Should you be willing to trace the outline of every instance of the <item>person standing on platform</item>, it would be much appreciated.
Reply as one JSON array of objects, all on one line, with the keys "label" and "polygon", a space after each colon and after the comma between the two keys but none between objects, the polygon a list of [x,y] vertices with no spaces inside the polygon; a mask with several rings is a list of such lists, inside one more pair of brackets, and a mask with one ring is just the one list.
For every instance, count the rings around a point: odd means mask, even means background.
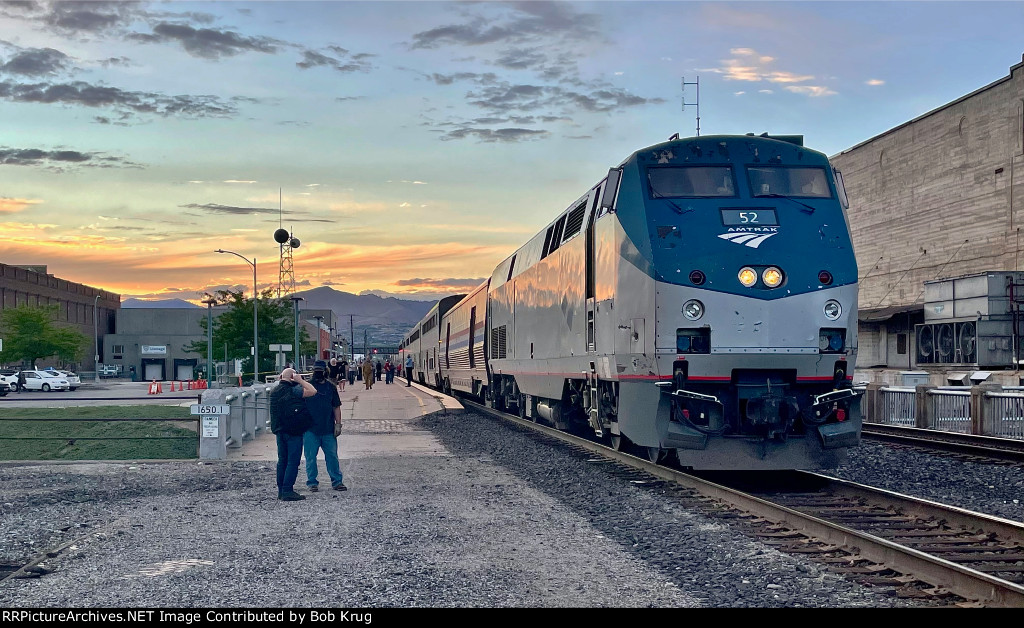
[{"label": "person standing on platform", "polygon": [[328,370],[328,380],[338,388],[339,392],[344,389],[342,383],[347,375],[342,364],[339,364],[336,358],[331,358]]},{"label": "person standing on platform", "polygon": [[305,398],[314,396],[318,391],[291,368],[285,368],[280,375],[278,385],[271,391],[270,398],[271,430],[276,436],[278,452],[277,475],[278,499],[285,501],[298,501],[306,498],[293,490],[302,453],[304,434],[313,421],[306,404]]},{"label": "person standing on platform", "polygon": [[314,364],[311,384],[316,390],[316,394],[305,399],[306,405],[312,417],[312,424],[305,433],[303,439],[307,478],[307,486],[311,492],[318,492],[318,481],[317,454],[321,448],[324,453],[326,466],[333,490],[344,491],[348,489],[343,483],[343,477],[338,458],[338,447],[335,426],[341,424],[341,403],[336,386],[327,380],[328,366],[323,360],[317,360]]},{"label": "person standing on platform", "polygon": [[393,380],[393,375],[394,373],[392,364],[389,358],[384,364],[385,384],[391,384]]},{"label": "person standing on platform", "polygon": [[382,365],[379,359],[374,360],[375,376],[375,381],[381,381]]},{"label": "person standing on platform", "polygon": [[339,379],[338,377],[339,392],[344,392],[345,386],[347,381],[349,377],[349,368],[347,360],[343,359],[339,366]]},{"label": "person standing on platform", "polygon": [[405,361],[405,365],[407,381],[407,387],[411,387],[411,382],[413,378],[414,361],[411,355],[408,355]]},{"label": "person standing on platform", "polygon": [[373,366],[371,360],[365,360],[362,365],[362,376],[366,389],[367,390],[372,389],[373,379]]}]

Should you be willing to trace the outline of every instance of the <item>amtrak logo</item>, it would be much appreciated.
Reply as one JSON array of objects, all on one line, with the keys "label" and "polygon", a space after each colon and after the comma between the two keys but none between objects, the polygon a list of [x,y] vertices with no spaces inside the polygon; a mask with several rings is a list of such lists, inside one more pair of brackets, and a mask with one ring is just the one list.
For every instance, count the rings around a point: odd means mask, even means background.
[{"label": "amtrak logo", "polygon": [[734,230],[730,229],[730,233],[722,234],[717,237],[742,245],[753,248],[758,248],[765,241],[769,238],[777,234],[777,227],[764,227],[756,228],[740,228],[743,230]]}]

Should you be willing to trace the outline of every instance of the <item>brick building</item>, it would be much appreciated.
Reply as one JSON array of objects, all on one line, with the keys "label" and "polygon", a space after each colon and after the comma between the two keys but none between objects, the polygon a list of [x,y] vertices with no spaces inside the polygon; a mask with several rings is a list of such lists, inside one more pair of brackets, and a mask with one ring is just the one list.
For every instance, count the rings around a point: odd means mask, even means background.
[{"label": "brick building", "polygon": [[[924,367],[937,374],[935,383],[944,383],[942,374],[957,367],[969,369],[972,363],[961,356],[956,364],[930,366],[935,359],[918,352],[918,334],[929,318],[950,314],[936,299],[947,296],[938,287],[926,294],[925,282],[993,271],[1024,271],[1024,101],[1024,61],[1010,68],[1009,75],[960,98],[861,143],[831,158],[836,167],[842,171],[851,205],[850,219],[860,278],[860,325],[858,367],[888,368],[897,371]],[[1021,356],[1018,329],[1013,329],[1011,341],[1018,354],[1005,367],[1010,369]],[[960,311],[957,319],[980,318],[983,313]]]},{"label": "brick building", "polygon": [[[96,352],[96,335],[100,338],[101,348],[103,335],[113,333],[116,313],[120,307],[120,295],[96,288],[58,278],[47,273],[47,266],[23,266],[0,264],[0,310],[25,305],[36,306],[59,305],[58,323],[67,323],[92,340],[83,353],[81,363],[69,366],[89,372],[93,370],[93,357]],[[55,358],[37,363],[38,368],[57,364]],[[0,363],[7,363],[0,352]],[[94,327],[94,308],[96,313],[96,319]],[[101,352],[100,363],[104,359]]]}]

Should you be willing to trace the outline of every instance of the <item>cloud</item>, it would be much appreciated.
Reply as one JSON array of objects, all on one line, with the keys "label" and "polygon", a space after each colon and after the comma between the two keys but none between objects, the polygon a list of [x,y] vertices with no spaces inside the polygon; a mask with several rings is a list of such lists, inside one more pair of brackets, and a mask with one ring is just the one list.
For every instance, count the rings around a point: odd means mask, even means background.
[{"label": "cloud", "polygon": [[871,79],[867,81],[866,80],[865,84],[871,86],[880,86],[885,84],[885,80],[875,79]]},{"label": "cloud", "polygon": [[0,64],[0,73],[33,76],[53,75],[68,69],[70,64],[68,56],[57,50],[49,48],[29,49],[22,50],[13,55],[6,63]]},{"label": "cloud", "polygon": [[734,48],[730,50],[733,58],[722,60],[722,67],[701,69],[700,72],[709,72],[723,75],[724,80],[732,81],[763,82],[782,84],[789,91],[814,97],[832,95],[837,93],[829,88],[822,86],[802,85],[798,86],[790,85],[796,83],[804,83],[815,80],[815,76],[774,69],[770,67],[777,60],[772,56],[762,55],[750,48]]},{"label": "cloud", "polygon": [[497,43],[519,44],[544,38],[591,41],[600,38],[599,20],[596,15],[577,12],[571,5],[559,2],[520,2],[498,7],[488,7],[488,15],[470,16],[467,22],[442,26],[415,33],[409,48],[436,48],[449,45],[474,46]]},{"label": "cloud", "polygon": [[484,282],[486,278],[448,278],[440,279],[415,278],[399,280],[393,283],[395,286],[428,290],[435,291],[441,291],[458,292],[475,288]]},{"label": "cloud", "polygon": [[248,37],[232,31],[207,28],[194,28],[189,25],[165,22],[154,25],[152,34],[135,33],[129,38],[146,43],[177,43],[189,54],[196,57],[212,60],[235,56],[247,52],[256,52],[268,54],[275,54],[283,42],[267,37]]},{"label": "cloud", "polygon": [[235,115],[238,111],[233,104],[214,96],[196,96],[186,95],[170,96],[149,92],[131,92],[112,87],[93,85],[83,82],[21,84],[9,81],[0,81],[0,99],[25,103],[77,105],[91,107],[107,107],[124,112],[164,116],[199,117],[227,117]]},{"label": "cloud", "polygon": [[200,209],[217,214],[247,215],[256,214],[265,214],[269,213],[278,214],[280,209],[276,208],[243,207],[223,205],[212,203],[201,204],[191,203],[184,205],[179,205],[179,207],[190,209]]},{"label": "cloud", "polygon": [[549,136],[550,132],[543,130],[516,128],[505,128],[493,130],[489,129],[467,127],[450,131],[440,138],[444,140],[464,139],[470,137],[475,137],[480,141],[485,143],[500,142],[515,142],[527,140],[545,138]]},{"label": "cloud", "polygon": [[373,66],[367,61],[375,55],[366,53],[352,54],[346,49],[336,46],[330,46],[326,49],[334,54],[332,55],[308,49],[302,51],[303,59],[295,65],[302,69],[308,69],[316,67],[329,67],[342,73],[361,72],[368,72]]},{"label": "cloud", "polygon": [[833,95],[838,93],[824,86],[811,86],[786,86],[785,89],[794,93],[803,94],[813,97],[819,97]]},{"label": "cloud", "polygon": [[28,199],[4,197],[0,197],[0,214],[5,213],[13,213],[22,211],[31,206],[40,204],[44,201],[37,199]]},{"label": "cloud", "polygon": [[100,167],[108,168],[119,167],[139,168],[141,165],[119,157],[105,155],[101,153],[84,153],[79,151],[69,150],[20,149],[4,147],[0,147],[0,165],[31,166],[41,166],[60,169],[67,166]]},{"label": "cloud", "polygon": [[255,180],[236,180],[232,179],[230,180],[226,180],[222,181],[223,183],[234,184],[240,183],[243,184],[254,184],[259,182]]}]

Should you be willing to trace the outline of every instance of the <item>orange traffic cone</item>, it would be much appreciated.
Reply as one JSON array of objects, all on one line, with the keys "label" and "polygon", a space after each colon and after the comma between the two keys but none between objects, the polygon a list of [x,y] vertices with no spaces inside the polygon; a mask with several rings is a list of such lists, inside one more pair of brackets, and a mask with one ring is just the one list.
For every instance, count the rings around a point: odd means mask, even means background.
[{"label": "orange traffic cone", "polygon": [[153,395],[151,394],[155,394],[158,392],[157,387],[157,383],[154,379],[150,385],[148,394]]},{"label": "orange traffic cone", "polygon": [[156,382],[156,393],[161,393],[163,392],[162,387],[162,382]]}]

